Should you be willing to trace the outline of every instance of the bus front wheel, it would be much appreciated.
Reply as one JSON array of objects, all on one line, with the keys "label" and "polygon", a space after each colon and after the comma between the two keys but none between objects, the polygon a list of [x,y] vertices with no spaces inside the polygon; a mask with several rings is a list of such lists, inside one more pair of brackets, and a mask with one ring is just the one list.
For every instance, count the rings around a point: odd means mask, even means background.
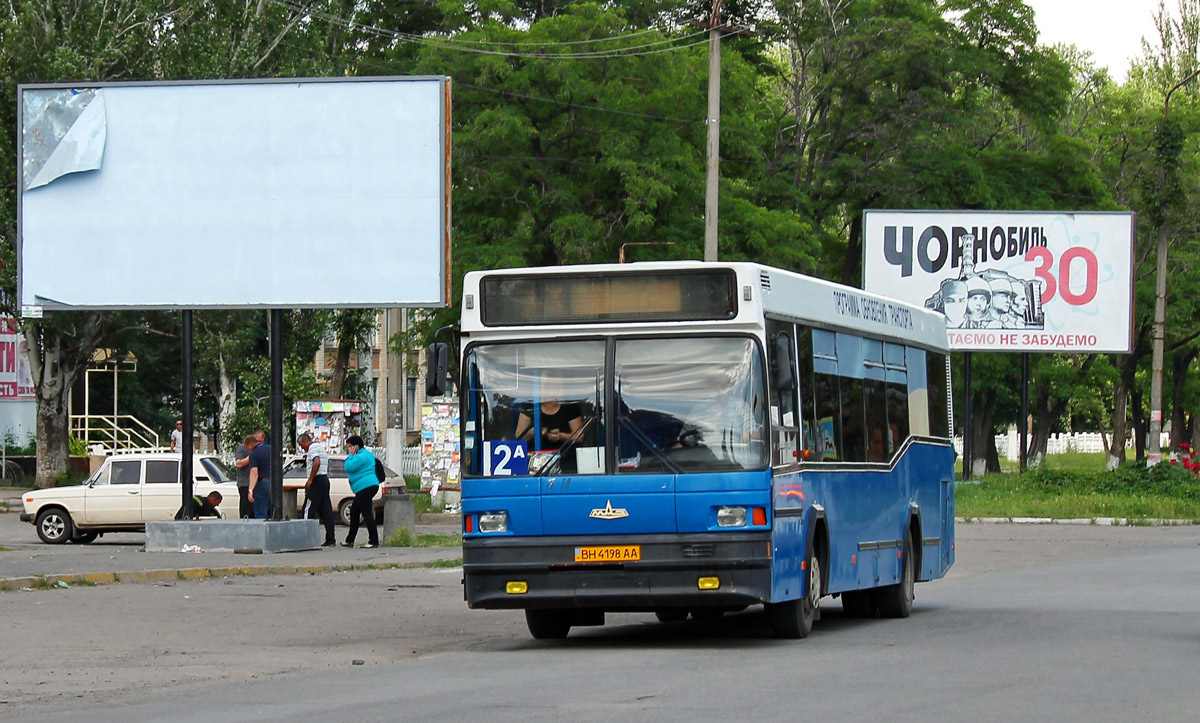
[{"label": "bus front wheel", "polygon": [[813,622],[818,615],[819,605],[822,589],[822,580],[819,559],[810,551],[807,562],[808,584],[804,596],[799,599],[769,604],[768,611],[773,631],[777,637],[793,639],[806,638],[811,631]]},{"label": "bus front wheel", "polygon": [[534,639],[562,639],[568,636],[571,626],[571,619],[569,611],[548,609],[526,609],[525,613],[528,629]]},{"label": "bus front wheel", "polygon": [[913,554],[911,532],[906,530],[903,541],[901,568],[901,581],[897,584],[880,588],[877,593],[877,604],[881,617],[890,618],[908,618],[911,612],[914,598],[915,566]]}]

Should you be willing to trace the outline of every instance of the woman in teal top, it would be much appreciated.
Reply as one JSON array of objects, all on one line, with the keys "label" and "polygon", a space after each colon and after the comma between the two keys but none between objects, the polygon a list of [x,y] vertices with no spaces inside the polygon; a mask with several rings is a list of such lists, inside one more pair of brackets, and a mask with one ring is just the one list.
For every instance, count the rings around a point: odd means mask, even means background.
[{"label": "woman in teal top", "polygon": [[368,531],[369,541],[362,547],[370,549],[378,547],[379,542],[372,501],[378,491],[379,482],[375,474],[375,458],[371,451],[365,447],[363,439],[357,435],[351,435],[346,442],[348,454],[344,466],[352,490],[355,494],[350,511],[350,526],[346,541],[340,544],[345,547],[353,547],[361,517]]}]

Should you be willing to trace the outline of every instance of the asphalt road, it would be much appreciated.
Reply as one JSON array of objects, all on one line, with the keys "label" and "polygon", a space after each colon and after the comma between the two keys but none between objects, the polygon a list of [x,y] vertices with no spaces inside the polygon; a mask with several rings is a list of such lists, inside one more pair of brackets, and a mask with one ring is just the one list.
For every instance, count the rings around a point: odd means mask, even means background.
[{"label": "asphalt road", "polygon": [[843,619],[837,600],[824,600],[824,615],[806,641],[772,639],[765,618],[754,609],[710,623],[659,624],[649,615],[610,615],[607,627],[575,629],[566,641],[540,642],[528,638],[521,613],[466,610],[457,569],[376,570],[306,577],[265,577],[2,593],[0,719],[101,721],[188,720],[481,720],[494,721],[761,720],[1196,721],[1200,715],[1200,528],[1136,528],[959,524],[958,561],[947,579],[918,586],[915,613],[907,620]]}]

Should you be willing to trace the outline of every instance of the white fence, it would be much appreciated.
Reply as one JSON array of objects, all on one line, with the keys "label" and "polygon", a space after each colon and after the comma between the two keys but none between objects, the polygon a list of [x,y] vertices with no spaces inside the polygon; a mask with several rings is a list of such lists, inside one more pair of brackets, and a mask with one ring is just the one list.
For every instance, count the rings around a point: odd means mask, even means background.
[{"label": "white fence", "polygon": [[389,468],[403,475],[410,475],[419,476],[421,467],[421,447],[406,447],[402,449],[401,459],[398,464],[393,463],[385,447],[370,447],[371,451]]},{"label": "white fence", "polygon": [[[1047,441],[1046,455],[1059,454],[1069,452],[1101,453],[1106,451],[1105,436],[1098,433],[1061,433],[1051,435]],[[1015,428],[1010,428],[1007,433],[994,436],[998,454],[1013,462],[1019,459],[1019,434]],[[1161,448],[1165,450],[1169,448],[1170,434],[1162,433],[1160,437]],[[955,437],[954,444],[957,452],[962,455],[962,437]],[[1133,440],[1128,438],[1125,445],[1128,450],[1133,447]],[[1031,442],[1029,436],[1026,443]]]}]

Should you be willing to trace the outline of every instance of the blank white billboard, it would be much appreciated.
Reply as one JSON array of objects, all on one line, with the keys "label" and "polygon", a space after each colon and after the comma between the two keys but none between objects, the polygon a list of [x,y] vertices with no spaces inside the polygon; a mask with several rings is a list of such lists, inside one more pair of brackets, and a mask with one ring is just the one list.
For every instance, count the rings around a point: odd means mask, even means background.
[{"label": "blank white billboard", "polygon": [[445,77],[361,78],[19,86],[21,164],[18,211],[18,276],[20,303],[27,309],[396,307],[447,305],[450,288],[449,82]]},{"label": "blank white billboard", "polygon": [[939,311],[945,316],[951,349],[1023,352],[1130,352],[1132,337],[1132,258],[1135,218],[1133,213],[1108,212],[901,211],[864,211],[864,289]]}]

